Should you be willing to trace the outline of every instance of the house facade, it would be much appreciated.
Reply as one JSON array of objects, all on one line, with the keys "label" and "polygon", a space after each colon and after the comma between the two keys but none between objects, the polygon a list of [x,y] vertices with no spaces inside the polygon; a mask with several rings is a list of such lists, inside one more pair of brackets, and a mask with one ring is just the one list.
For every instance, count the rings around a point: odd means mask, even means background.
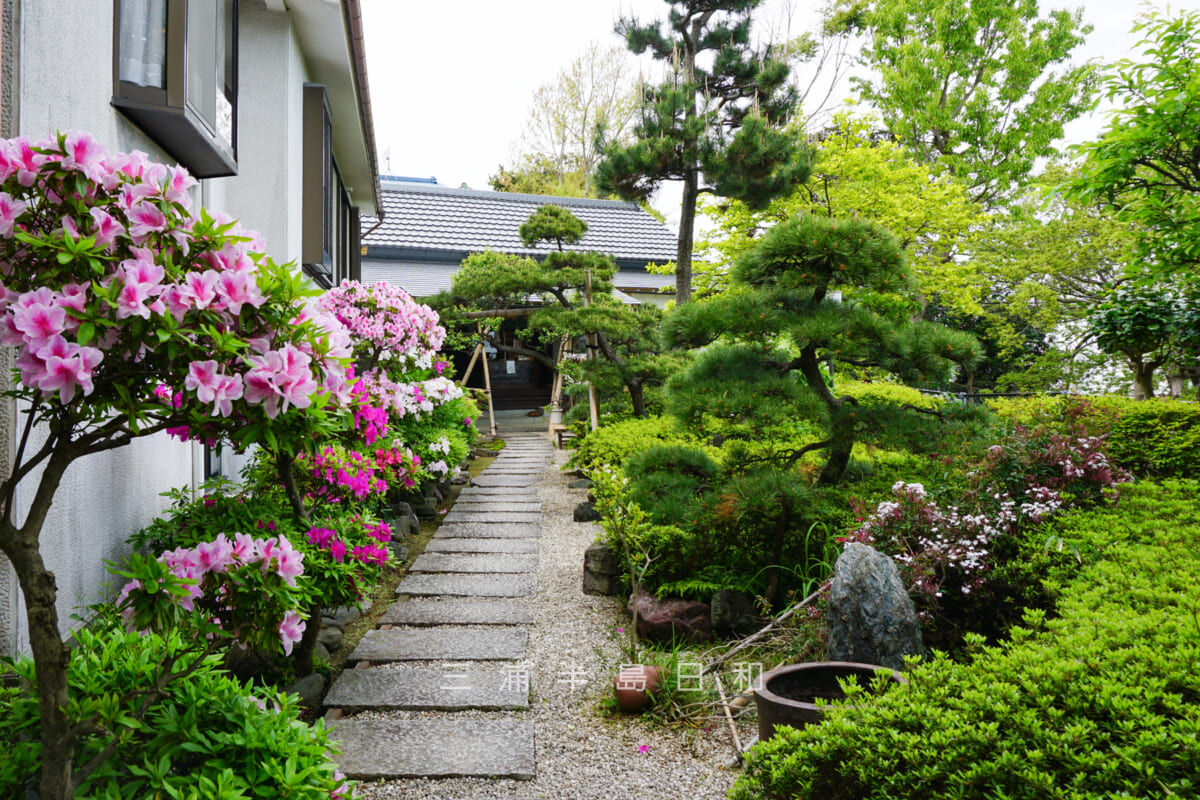
[{"label": "house facade", "polygon": [[553,248],[548,243],[526,248],[517,233],[522,223],[542,204],[563,206],[589,226],[582,240],[566,249],[599,251],[612,257],[618,268],[613,287],[632,301],[663,305],[674,296],[674,276],[648,273],[647,265],[673,262],[676,255],[676,234],[633,202],[495,192],[437,185],[434,179],[409,179],[384,176],[381,182],[384,219],[364,218],[362,224],[362,280],[372,282],[381,280],[404,289],[413,297],[428,297],[450,288],[451,280],[463,259],[473,252],[492,251],[542,257]]},{"label": "house facade", "polygon": [[[358,0],[71,0],[4,0],[0,42],[0,134],[38,139],[58,131],[87,130],[111,151],[142,150],[158,161],[184,164],[200,182],[192,200],[210,210],[227,213],[261,234],[270,255],[279,262],[295,262],[321,286],[359,277],[359,215],[380,215],[379,188]],[[235,458],[159,434],[84,460],[70,467],[44,528],[41,550],[57,580],[59,618],[69,624],[73,610],[103,598],[109,577],[103,562],[122,558],[126,539],[164,509],[166,489],[197,485],[214,472],[236,473]],[[0,554],[0,655],[28,651],[25,611],[14,571]],[[0,402],[0,472],[11,469],[20,410],[7,400]],[[12,354],[5,353],[4,380],[10,373]],[[18,497],[18,508],[27,507],[28,497]]]}]

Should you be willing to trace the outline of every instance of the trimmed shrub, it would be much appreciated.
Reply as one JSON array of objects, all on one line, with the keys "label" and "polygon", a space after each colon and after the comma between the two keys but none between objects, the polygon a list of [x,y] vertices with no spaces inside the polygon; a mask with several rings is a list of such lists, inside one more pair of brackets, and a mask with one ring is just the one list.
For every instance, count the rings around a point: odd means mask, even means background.
[{"label": "trimmed shrub", "polygon": [[1118,507],[1067,513],[1053,527],[1053,536],[1082,552],[1103,554],[1061,592],[1058,618],[1048,621],[1041,611],[1028,611],[1025,628],[1013,629],[1011,641],[987,648],[974,636],[970,661],[958,664],[941,654],[911,670],[908,684],[873,700],[851,689],[845,704],[831,707],[824,723],[799,731],[785,730],[750,752],[746,773],[729,794],[735,800],[817,797],[833,800],[853,798],[1106,798],[1116,796],[1195,796],[1200,790],[1200,648],[1195,615],[1200,603],[1200,509],[1195,502],[1200,483],[1174,482],[1162,486],[1134,485]]},{"label": "trimmed shrub", "polygon": [[[299,720],[296,699],[278,691],[248,688],[219,671],[220,657],[202,655],[177,632],[163,637],[124,631],[115,621],[103,619],[77,633],[77,645],[71,650],[69,717],[75,722],[91,719],[97,724],[76,748],[77,767],[100,755],[115,736],[116,748],[84,782],[75,796],[105,800],[163,797],[196,800],[219,798],[291,798],[295,800],[329,800],[351,795],[329,758],[331,744],[321,722],[310,727]],[[0,690],[0,741],[13,745],[0,760],[0,797],[24,797],[26,790],[36,787],[40,756],[38,707],[35,693],[12,687]],[[12,668],[22,682],[31,687],[36,683],[32,661],[20,659]],[[154,690],[163,662],[185,676],[167,684],[155,697]],[[135,711],[144,701],[149,706],[140,722]]]},{"label": "trimmed shrub", "polygon": [[620,466],[630,457],[650,449],[653,445],[694,443],[694,439],[681,429],[673,417],[658,416],[641,419],[634,418],[608,425],[588,434],[575,448],[566,464],[568,468],[588,467],[596,464]]},{"label": "trimmed shrub", "polygon": [[991,400],[987,403],[998,417],[1013,424],[1029,426],[1043,425],[1062,431],[1077,427],[1090,435],[1107,436],[1106,450],[1115,463],[1141,476],[1164,477],[1189,477],[1200,474],[1200,404],[1162,398],[1137,401],[1118,397],[1089,398],[1081,397],[1036,397]]}]

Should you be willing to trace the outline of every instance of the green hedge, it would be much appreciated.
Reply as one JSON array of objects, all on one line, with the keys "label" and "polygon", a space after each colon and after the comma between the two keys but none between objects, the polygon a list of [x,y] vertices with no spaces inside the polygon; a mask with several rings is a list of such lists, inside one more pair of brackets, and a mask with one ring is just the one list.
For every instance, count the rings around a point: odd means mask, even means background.
[{"label": "green hedge", "polygon": [[631,456],[644,452],[657,445],[668,444],[695,444],[696,438],[688,434],[671,416],[654,416],[641,419],[634,418],[608,425],[586,435],[576,446],[566,466],[574,468],[587,467],[597,464],[620,466]]},{"label": "green hedge", "polygon": [[750,751],[745,775],[730,792],[734,800],[798,798],[1079,798],[1195,796],[1200,792],[1200,542],[1200,483],[1173,482],[1160,486],[1141,484],[1129,488],[1118,507],[1064,515],[1052,531],[1068,547],[1102,555],[1061,592],[1058,618],[1046,622],[1040,611],[1027,613],[1028,628],[1015,629],[1011,640],[995,648],[975,644],[975,655],[964,665],[940,656],[911,670],[909,684],[873,701],[832,709],[824,724],[782,734]]},{"label": "green hedge", "polygon": [[1188,477],[1200,475],[1200,404],[1171,399],[1134,400],[1116,397],[1043,397],[992,400],[987,403],[997,416],[1014,424],[1043,425],[1063,429],[1072,425],[1080,427],[1089,434],[1107,436],[1106,450],[1115,463],[1142,476],[1167,477]]}]

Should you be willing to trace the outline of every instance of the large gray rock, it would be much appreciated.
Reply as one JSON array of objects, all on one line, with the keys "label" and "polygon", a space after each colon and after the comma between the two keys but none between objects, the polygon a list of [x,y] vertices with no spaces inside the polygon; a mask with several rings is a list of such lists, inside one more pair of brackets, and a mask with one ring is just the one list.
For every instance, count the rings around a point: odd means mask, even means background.
[{"label": "large gray rock", "polygon": [[640,591],[635,597],[631,597],[628,606],[631,614],[636,604],[637,614],[637,633],[644,639],[670,644],[684,642],[706,642],[711,640],[710,609],[708,603],[679,599],[658,600],[654,595]]},{"label": "large gray rock", "polygon": [[597,511],[593,502],[588,501],[578,504],[574,510],[572,519],[576,522],[590,522],[602,520],[602,515]]},{"label": "large gray rock", "polygon": [[303,706],[312,708],[320,705],[327,685],[327,679],[323,674],[314,673],[298,680],[284,690],[289,694],[296,695]]},{"label": "large gray rock", "polygon": [[620,556],[605,543],[597,542],[588,547],[584,555],[583,592],[590,595],[617,595],[622,592],[621,581],[624,570]]},{"label": "large gray rock", "polygon": [[751,633],[760,628],[764,621],[757,613],[753,599],[742,593],[730,590],[721,590],[714,593],[710,601],[710,612],[713,631],[720,636]]},{"label": "large gray rock", "polygon": [[393,530],[393,537],[400,538],[415,534],[419,531],[420,522],[410,503],[397,501],[391,505],[391,516],[388,521]]},{"label": "large gray rock", "polygon": [[898,670],[903,669],[903,656],[923,654],[924,650],[915,610],[892,559],[864,544],[851,542],[836,562],[829,603],[828,659],[832,661],[850,661],[883,666]]},{"label": "large gray rock", "polygon": [[344,634],[342,629],[333,625],[327,627],[322,625],[318,638],[318,642],[325,646],[328,651],[332,653],[338,650],[342,645],[344,638]]}]

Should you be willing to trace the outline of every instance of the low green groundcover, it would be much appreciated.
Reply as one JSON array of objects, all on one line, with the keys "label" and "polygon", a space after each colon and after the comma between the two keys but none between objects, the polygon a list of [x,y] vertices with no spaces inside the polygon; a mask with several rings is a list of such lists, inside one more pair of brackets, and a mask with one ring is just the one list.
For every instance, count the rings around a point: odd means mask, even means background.
[{"label": "low green groundcover", "polygon": [[995,647],[980,646],[966,664],[940,656],[910,671],[910,684],[857,707],[834,707],[823,724],[798,731],[788,729],[750,752],[745,775],[730,792],[734,800],[798,798],[1029,798],[1194,797],[1200,794],[1200,503],[1200,485],[1192,481],[1130,486],[1118,506],[1064,515],[1048,532],[1048,545],[1099,555],[1061,593],[1057,618],[1046,620],[1040,612],[1027,613],[1026,628],[1012,630],[1012,640]]},{"label": "low green groundcover", "polygon": [[[76,771],[98,757],[104,758],[75,794],[83,800],[144,800],[163,797],[178,800],[328,800],[347,796],[350,791],[330,760],[331,744],[321,723],[310,726],[299,720],[297,700],[283,692],[245,686],[222,672],[218,655],[197,660],[197,651],[175,631],[164,637],[124,631],[114,620],[103,619],[76,633],[77,644],[71,651],[69,716],[76,722],[92,721],[92,733],[83,736],[76,749]],[[19,798],[36,785],[39,763],[39,720],[36,693],[16,687],[0,688],[0,739],[6,750],[0,758],[0,798]],[[153,698],[143,720],[133,718],[166,662],[187,676],[166,685],[162,695]],[[33,663],[25,658],[11,665],[23,681],[33,685]],[[116,750],[105,757],[104,750],[115,735],[120,741]]]}]

